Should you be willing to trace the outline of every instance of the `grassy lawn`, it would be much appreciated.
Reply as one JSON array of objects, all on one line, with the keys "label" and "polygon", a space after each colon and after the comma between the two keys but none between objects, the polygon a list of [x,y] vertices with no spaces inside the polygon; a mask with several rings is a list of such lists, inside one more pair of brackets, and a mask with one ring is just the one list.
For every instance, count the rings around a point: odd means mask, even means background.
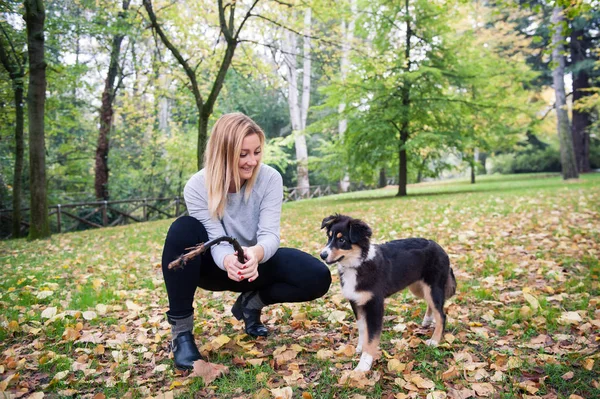
[{"label": "grassy lawn", "polygon": [[375,242],[420,235],[437,241],[448,251],[458,282],[457,295],[447,302],[448,323],[444,342],[437,349],[423,345],[433,332],[419,327],[426,306],[406,291],[387,299],[381,356],[366,377],[350,373],[359,359],[353,353],[357,335],[350,306],[341,294],[337,271],[332,267],[334,281],[329,292],[319,300],[302,304],[286,304],[267,308],[262,316],[273,333],[268,339],[251,340],[228,311],[235,300],[235,294],[197,291],[195,336],[208,361],[228,366],[230,372],[206,385],[201,378],[180,376],[174,372],[168,350],[169,326],[164,317],[167,303],[160,265],[162,244],[171,220],[57,235],[43,241],[16,240],[0,242],[0,398],[23,397],[44,391],[46,397],[132,398],[167,397],[271,398],[275,396],[301,398],[459,398],[476,397],[505,398],[600,398],[600,261],[600,175],[594,174],[566,184],[556,175],[532,175],[479,177],[476,185],[460,180],[411,185],[408,198],[395,198],[396,187],[284,204],[282,223],[282,246],[297,247],[317,256],[326,241],[320,226],[322,218],[336,212],[361,218],[371,225]]}]

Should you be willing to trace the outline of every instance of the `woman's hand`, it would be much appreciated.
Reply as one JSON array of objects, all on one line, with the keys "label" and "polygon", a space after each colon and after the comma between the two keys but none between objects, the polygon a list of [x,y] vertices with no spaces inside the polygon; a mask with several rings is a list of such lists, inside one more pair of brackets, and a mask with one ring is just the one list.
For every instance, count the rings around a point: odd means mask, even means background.
[{"label": "woman's hand", "polygon": [[258,276],[258,267],[259,263],[264,257],[264,249],[259,245],[251,247],[243,247],[245,263],[241,264],[237,258],[237,252],[231,255],[227,255],[224,259],[224,265],[230,279],[234,281],[241,281],[247,278],[249,282],[255,281]]},{"label": "woman's hand", "polygon": [[244,257],[246,261],[242,266],[242,275],[250,282],[254,281],[258,276],[258,267],[259,263],[264,257],[264,249],[259,245],[249,247],[243,247],[244,253]]},{"label": "woman's hand", "polygon": [[238,282],[244,279],[243,269],[243,265],[238,260],[237,255],[237,251],[236,253],[225,256],[224,261],[224,266],[228,276],[232,280]]}]

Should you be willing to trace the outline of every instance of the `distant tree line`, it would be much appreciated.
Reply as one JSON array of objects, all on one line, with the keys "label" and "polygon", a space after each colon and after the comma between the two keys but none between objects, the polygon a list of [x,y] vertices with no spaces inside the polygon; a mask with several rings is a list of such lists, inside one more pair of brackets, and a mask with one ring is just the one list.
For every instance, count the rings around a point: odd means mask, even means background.
[{"label": "distant tree line", "polygon": [[111,2],[52,0],[3,1],[0,8],[0,209],[12,208],[12,236],[19,237],[20,207],[31,207],[30,238],[49,236],[46,205],[61,202],[179,195],[186,180],[203,165],[204,148],[213,121],[225,112],[240,111],[252,116],[266,131],[268,139],[265,161],[282,171],[286,185],[307,191],[310,185],[336,182],[343,191],[351,181],[386,184],[387,176],[398,177],[398,196],[407,196],[407,183],[438,176],[450,168],[470,170],[472,183],[491,159],[497,170],[518,171],[529,164],[546,169],[547,158],[560,156],[560,169],[565,179],[573,178],[594,168],[598,145],[600,8],[596,2],[536,1],[481,2],[408,0],[392,3],[381,0],[235,0],[178,1],[152,0]]}]

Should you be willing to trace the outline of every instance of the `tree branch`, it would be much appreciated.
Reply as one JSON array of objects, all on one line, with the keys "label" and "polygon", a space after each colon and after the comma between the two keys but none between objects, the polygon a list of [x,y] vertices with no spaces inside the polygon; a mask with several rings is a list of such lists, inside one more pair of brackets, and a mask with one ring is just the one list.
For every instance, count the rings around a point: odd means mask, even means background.
[{"label": "tree branch", "polygon": [[[151,0],[143,0],[143,4],[147,12],[151,22],[152,27],[159,36],[164,45],[168,48],[183,68],[186,74],[190,80],[192,85],[191,89],[195,98],[196,104],[199,111],[203,108],[203,100],[198,88],[197,78],[194,72],[187,62],[166,36],[158,22],[153,10]],[[218,2],[222,4],[222,0]]]}]

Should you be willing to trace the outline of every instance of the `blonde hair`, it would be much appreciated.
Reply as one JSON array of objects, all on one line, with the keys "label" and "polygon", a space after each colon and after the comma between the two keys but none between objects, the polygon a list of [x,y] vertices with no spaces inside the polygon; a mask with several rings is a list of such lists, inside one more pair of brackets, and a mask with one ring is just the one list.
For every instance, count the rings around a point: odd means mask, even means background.
[{"label": "blonde hair", "polygon": [[[241,181],[239,173],[239,163],[243,140],[246,136],[257,134],[259,138],[262,152],[264,146],[265,136],[261,128],[249,117],[241,113],[230,113],[222,116],[217,120],[212,129],[205,152],[205,179],[208,196],[208,209],[212,218],[223,219],[228,190],[233,180],[237,193],[241,187]],[[249,198],[260,168],[259,163],[254,170],[252,176],[246,183],[245,200]]]}]

